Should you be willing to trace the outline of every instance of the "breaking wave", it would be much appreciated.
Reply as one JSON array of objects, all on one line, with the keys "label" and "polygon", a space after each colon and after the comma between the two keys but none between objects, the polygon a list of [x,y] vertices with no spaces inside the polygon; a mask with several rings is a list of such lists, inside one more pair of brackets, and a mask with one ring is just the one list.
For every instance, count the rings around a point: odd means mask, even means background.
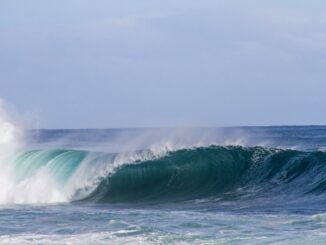
[{"label": "breaking wave", "polygon": [[274,149],[259,147],[222,146],[213,146],[188,148],[157,155],[150,151],[140,151],[131,153],[117,154],[64,149],[25,151],[7,160],[6,164],[1,165],[0,203],[44,203],[81,201],[88,202],[106,202],[175,201],[190,200],[213,197],[252,198],[264,196],[271,197],[279,195],[297,196],[321,195],[325,193],[326,187],[326,153],[319,151],[310,152]]}]

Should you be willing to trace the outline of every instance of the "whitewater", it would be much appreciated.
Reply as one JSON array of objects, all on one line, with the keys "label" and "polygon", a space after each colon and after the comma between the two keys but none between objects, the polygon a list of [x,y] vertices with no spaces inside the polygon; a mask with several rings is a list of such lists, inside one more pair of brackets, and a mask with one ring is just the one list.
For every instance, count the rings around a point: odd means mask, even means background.
[{"label": "whitewater", "polygon": [[0,108],[0,244],[326,244],[326,126],[278,127],[252,127],[173,129],[91,129],[69,130],[25,130],[11,118],[1,105]]}]

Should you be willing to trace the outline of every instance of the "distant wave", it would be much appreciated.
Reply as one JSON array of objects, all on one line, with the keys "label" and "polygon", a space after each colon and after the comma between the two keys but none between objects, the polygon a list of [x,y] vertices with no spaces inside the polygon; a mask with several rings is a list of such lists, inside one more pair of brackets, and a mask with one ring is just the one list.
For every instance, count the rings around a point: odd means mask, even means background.
[{"label": "distant wave", "polygon": [[321,151],[307,152],[291,150],[270,149],[261,147],[219,146],[189,148],[168,152],[162,155],[156,155],[149,151],[142,151],[126,154],[111,154],[63,149],[26,151],[14,157],[1,174],[0,203],[42,203],[79,201],[92,202],[128,202],[151,201],[177,201],[216,197],[225,197],[237,199],[279,195],[300,196],[319,195],[324,194],[326,187],[326,153]]}]

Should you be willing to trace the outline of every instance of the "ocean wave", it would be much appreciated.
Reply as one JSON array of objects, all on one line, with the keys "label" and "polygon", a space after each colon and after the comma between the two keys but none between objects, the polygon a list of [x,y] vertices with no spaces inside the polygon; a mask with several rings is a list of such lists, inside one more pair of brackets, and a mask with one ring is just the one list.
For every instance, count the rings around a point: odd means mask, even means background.
[{"label": "ocean wave", "polygon": [[319,151],[309,152],[290,150],[272,149],[260,147],[220,146],[213,146],[188,148],[156,154],[150,151],[142,151],[118,154],[61,149],[47,150],[33,150],[20,153],[5,165],[2,165],[0,193],[0,203],[45,203],[78,201],[107,203],[118,202],[160,201],[180,201],[214,197],[216,201],[225,198],[238,199],[283,196],[293,197],[315,195],[322,195],[326,189],[326,153]]}]

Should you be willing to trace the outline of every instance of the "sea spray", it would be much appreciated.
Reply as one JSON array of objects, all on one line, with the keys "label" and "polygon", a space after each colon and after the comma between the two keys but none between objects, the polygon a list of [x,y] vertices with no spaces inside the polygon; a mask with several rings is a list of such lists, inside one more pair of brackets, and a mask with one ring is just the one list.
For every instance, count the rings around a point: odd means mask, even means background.
[{"label": "sea spray", "polygon": [[7,158],[11,156],[13,153],[18,151],[18,150],[21,146],[22,135],[22,131],[15,122],[11,119],[9,115],[6,111],[5,108],[4,102],[0,97],[0,165]]},{"label": "sea spray", "polygon": [[[26,157],[26,162],[21,160],[18,156],[25,150],[24,142],[23,131],[17,122],[14,121],[6,110],[4,101],[0,99],[0,204],[21,203],[42,203],[63,201],[67,201],[67,200],[58,188],[57,184],[52,175],[47,168],[43,166],[32,174],[27,174],[33,171],[33,167],[39,163],[33,159]],[[24,169],[24,173],[20,172]]]},{"label": "sea spray", "polygon": [[13,183],[12,184],[13,175],[13,171],[11,163],[10,165],[11,159],[15,153],[19,151],[21,147],[22,131],[13,121],[8,114],[5,109],[5,105],[4,101],[0,98],[0,203],[3,203],[11,194]]}]

